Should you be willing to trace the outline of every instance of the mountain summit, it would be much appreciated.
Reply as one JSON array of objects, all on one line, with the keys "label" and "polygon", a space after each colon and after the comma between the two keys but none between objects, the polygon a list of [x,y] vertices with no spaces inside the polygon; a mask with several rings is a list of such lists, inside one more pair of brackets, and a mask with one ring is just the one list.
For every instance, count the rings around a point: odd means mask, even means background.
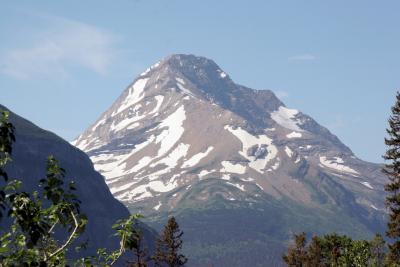
[{"label": "mountain summit", "polygon": [[105,179],[115,197],[122,201],[131,211],[143,213],[156,226],[164,222],[167,215],[174,214],[180,220],[186,236],[185,246],[194,266],[212,262],[220,266],[242,266],[247,263],[256,266],[267,263],[277,265],[281,264],[279,255],[293,232],[307,231],[317,233],[336,231],[358,237],[365,237],[382,228],[384,213],[384,190],[385,177],[381,174],[379,165],[365,162],[359,159],[334,135],[311,118],[297,110],[288,108],[270,90],[254,90],[234,83],[229,76],[212,60],[191,55],[172,55],[151,66],[130,84],[116,101],[97,121],[72,143],[87,153]]}]

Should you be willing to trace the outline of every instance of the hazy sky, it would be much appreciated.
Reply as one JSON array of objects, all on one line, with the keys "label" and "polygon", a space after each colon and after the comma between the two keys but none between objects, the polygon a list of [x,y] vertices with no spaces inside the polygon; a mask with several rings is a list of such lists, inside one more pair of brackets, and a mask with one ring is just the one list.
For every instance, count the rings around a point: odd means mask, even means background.
[{"label": "hazy sky", "polygon": [[136,75],[153,63],[172,53],[188,53],[209,57],[228,73],[235,82],[257,89],[272,89],[289,107],[298,109],[311,116],[334,133],[360,157],[368,161],[382,162],[381,156],[385,150],[383,143],[387,119],[397,90],[400,86],[400,1],[353,0],[317,1],[284,0],[270,1],[195,1],[185,0],[95,1],[2,1],[0,12],[0,103],[44,128],[51,130],[68,140],[72,140],[99,117],[112,103]]}]

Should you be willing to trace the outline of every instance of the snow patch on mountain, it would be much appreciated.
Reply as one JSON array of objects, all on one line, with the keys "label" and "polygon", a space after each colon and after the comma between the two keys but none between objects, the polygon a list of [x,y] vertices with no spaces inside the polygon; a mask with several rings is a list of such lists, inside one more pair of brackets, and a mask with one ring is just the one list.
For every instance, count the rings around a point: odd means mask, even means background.
[{"label": "snow patch on mountain", "polygon": [[215,147],[211,146],[210,147],[209,146],[205,152],[201,152],[194,155],[182,165],[182,168],[187,168],[192,167],[198,164],[203,158],[207,157],[207,156],[214,148]]},{"label": "snow patch on mountain", "polygon": [[230,174],[223,174],[221,178],[223,180],[227,180],[228,182],[231,178]]},{"label": "snow patch on mountain", "polygon": [[293,156],[293,152],[287,145],[285,148],[285,151],[289,158],[291,158]]},{"label": "snow patch on mountain", "polygon": [[169,167],[167,168],[170,169],[171,169],[177,166],[178,165],[178,161],[186,156],[189,149],[190,145],[181,143],[166,157],[162,159],[157,162],[150,165],[150,167],[154,167],[160,164],[164,164]]},{"label": "snow patch on mountain", "polygon": [[[133,187],[132,188],[132,184],[130,184],[126,187],[110,188],[113,194],[117,194],[118,198],[125,201],[137,201],[142,200],[146,198],[152,197],[154,195],[149,191],[155,191],[153,192],[161,193],[168,192],[176,188],[178,186],[175,184],[170,184],[172,183],[165,184],[161,181],[149,181],[151,182],[145,184]],[[126,189],[130,189],[129,191],[124,193],[125,194],[118,195],[119,192],[126,190]]]},{"label": "snow patch on mountain", "polygon": [[152,208],[157,211],[158,209],[159,211],[159,207],[160,208],[162,204],[160,200],[157,205]]},{"label": "snow patch on mountain", "polygon": [[203,170],[199,173],[198,174],[199,178],[201,178],[209,174],[216,172],[216,170],[214,169],[212,170]]},{"label": "snow patch on mountain", "polygon": [[104,118],[100,119],[92,128],[92,131],[95,131],[97,128],[98,127],[101,125],[102,125],[106,122],[106,118]]},{"label": "snow patch on mountain", "polygon": [[304,131],[298,126],[301,125],[301,121],[295,118],[298,113],[299,115],[299,111],[294,109],[290,109],[283,106],[280,106],[277,110],[271,113],[271,118],[277,123],[283,127],[291,130],[300,132]]},{"label": "snow patch on mountain", "polygon": [[374,189],[369,182],[361,182],[361,184],[362,184],[368,188],[370,189]]},{"label": "snow patch on mountain", "polygon": [[278,159],[271,168],[274,170],[277,170],[279,168],[280,164],[280,160]]},{"label": "snow patch on mountain", "polygon": [[72,142],[75,146],[84,151],[87,150],[88,150],[89,146],[91,151],[92,150],[100,147],[104,145],[105,144],[100,138],[96,137],[96,138],[88,140],[82,140],[78,141],[78,140]]},{"label": "snow patch on mountain", "polygon": [[157,116],[164,99],[164,96],[162,95],[158,95],[154,97],[156,101],[156,105],[153,110],[148,113],[148,115],[152,115]]},{"label": "snow patch on mountain", "polygon": [[126,129],[124,128],[132,129],[138,126],[139,124],[136,122],[146,117],[145,115],[141,115],[137,116],[129,117],[123,120],[116,124],[113,124],[116,122],[114,121],[109,129],[113,132],[117,132]]},{"label": "snow patch on mountain", "polygon": [[148,156],[144,156],[146,157],[141,158],[136,165],[131,168],[131,172],[133,173],[137,172],[148,165],[152,160],[152,158]]},{"label": "snow patch on mountain", "polygon": [[344,172],[349,173],[355,175],[359,175],[359,172],[345,165],[344,166],[344,161],[343,159],[339,157],[335,157],[331,159],[326,158],[328,157],[322,156],[320,158],[320,162],[322,165],[323,166],[340,172]]},{"label": "snow patch on mountain", "polygon": [[[270,161],[276,157],[278,151],[276,147],[272,144],[273,140],[267,136],[263,135],[255,136],[251,134],[239,127],[235,129],[228,125],[223,128],[230,132],[241,141],[242,145],[242,150],[238,153],[245,158],[249,160],[249,167],[255,170],[260,173],[262,173],[269,161]],[[263,159],[262,157],[258,158],[254,152],[254,155],[249,155],[249,149],[253,147],[257,148],[256,152],[261,150],[266,149],[267,154]],[[267,146],[262,148],[262,145]]]},{"label": "snow patch on mountain", "polygon": [[165,119],[157,128],[162,129],[167,128],[160,133],[157,137],[155,143],[160,144],[160,148],[158,152],[157,158],[162,156],[172,148],[175,144],[181,137],[183,135],[184,131],[183,123],[186,118],[184,106],[182,105],[172,114]]},{"label": "snow patch on mountain", "polygon": [[152,70],[160,66],[161,61],[158,61],[158,62],[154,64],[150,67],[145,70],[145,71],[140,74],[140,76],[144,76],[146,75]]},{"label": "snow patch on mountain", "polygon": [[185,85],[185,81],[182,79],[178,77],[175,78],[177,82],[183,85]]},{"label": "snow patch on mountain", "polygon": [[224,172],[240,174],[244,174],[246,171],[246,166],[244,166],[240,164],[234,164],[228,161],[222,161],[221,164],[224,167],[219,171],[223,173],[225,173]]},{"label": "snow patch on mountain", "polygon": [[[139,144],[135,145],[134,149],[127,153],[118,155],[110,153],[99,154],[91,157],[91,159],[94,164],[94,168],[105,176],[106,180],[118,177],[133,172],[135,172],[137,167],[132,169],[126,169],[126,160],[133,155],[144,148],[155,140],[155,135],[150,135],[149,139]],[[142,161],[142,166],[144,163]],[[140,160],[138,164],[140,164]]]},{"label": "snow patch on mountain", "polygon": [[136,128],[140,126],[140,123],[136,122],[132,124],[128,126],[127,125],[127,130],[130,130]]},{"label": "snow patch on mountain", "polygon": [[113,183],[108,184],[108,185],[110,189],[111,193],[115,194],[116,193],[127,190],[128,189],[137,182],[129,182],[131,183],[127,183],[120,186],[113,186]]},{"label": "snow patch on mountain", "polygon": [[161,181],[153,181],[149,183],[147,187],[156,192],[168,192],[176,188],[176,184],[170,183],[165,184]]},{"label": "snow patch on mountain", "polygon": [[237,188],[242,191],[246,191],[244,187],[244,185],[241,185],[237,183],[227,182],[226,183]]},{"label": "snow patch on mountain", "polygon": [[138,79],[130,88],[127,96],[121,104],[117,111],[111,115],[114,116],[142,100],[144,97],[144,89],[146,85],[149,78],[144,78],[142,79]]},{"label": "snow patch on mountain", "polygon": [[194,97],[194,94],[183,85],[181,83],[177,83],[178,88],[179,88],[183,93],[184,94]]},{"label": "snow patch on mountain", "polygon": [[295,138],[301,138],[302,136],[302,134],[298,132],[291,132],[291,133],[286,135],[286,137],[290,139]]}]

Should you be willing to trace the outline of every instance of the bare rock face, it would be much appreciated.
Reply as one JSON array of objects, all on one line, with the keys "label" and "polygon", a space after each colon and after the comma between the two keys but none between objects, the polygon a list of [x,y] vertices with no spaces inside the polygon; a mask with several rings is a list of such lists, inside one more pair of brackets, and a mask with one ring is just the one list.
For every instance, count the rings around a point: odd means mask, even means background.
[{"label": "bare rock face", "polygon": [[355,237],[366,237],[382,229],[384,216],[384,193],[383,188],[386,178],[381,174],[379,165],[365,162],[359,159],[335,136],[308,116],[297,110],[288,108],[270,90],[254,90],[234,83],[227,74],[211,60],[191,55],[172,55],[153,65],[134,80],[114,103],[97,121],[72,143],[89,155],[95,167],[103,176],[113,195],[133,211],[144,213],[153,225],[162,224],[168,215],[173,214],[179,218],[186,235],[186,248],[194,266],[212,262],[218,266],[241,266],[247,264],[264,266],[266,262],[277,265],[281,264],[280,253],[293,232],[305,231],[319,233],[335,231],[349,234]]}]

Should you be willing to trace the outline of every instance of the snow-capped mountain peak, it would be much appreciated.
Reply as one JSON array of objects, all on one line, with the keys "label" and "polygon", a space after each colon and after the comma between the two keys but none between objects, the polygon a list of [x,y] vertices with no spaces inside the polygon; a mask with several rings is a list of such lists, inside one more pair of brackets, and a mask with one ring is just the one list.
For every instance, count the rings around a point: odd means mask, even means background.
[{"label": "snow-capped mountain peak", "polygon": [[[251,240],[255,240],[254,246],[259,248],[259,241],[268,245],[280,240],[284,245],[291,232],[321,229],[321,231],[343,231],[349,234],[373,232],[382,225],[384,196],[383,185],[386,181],[380,170],[380,166],[360,160],[338,138],[301,111],[286,107],[270,90],[256,90],[235,84],[225,72],[211,60],[191,55],[172,55],[156,63],[136,78],[106,112],[73,143],[89,155],[95,167],[104,177],[112,193],[134,212],[141,212],[151,221],[162,223],[163,217],[174,213],[188,228],[184,231],[190,235],[185,242],[197,252],[199,237],[206,244],[227,246],[215,240],[225,240],[227,231],[247,244]],[[254,226],[250,232],[243,231],[237,221]],[[273,242],[264,233],[272,228]],[[203,236],[204,231],[212,231],[212,235]],[[224,258],[224,262],[229,262],[230,254]],[[200,252],[199,260],[205,258]],[[236,255],[241,250],[234,250]]]},{"label": "snow-capped mountain peak", "polygon": [[[124,202],[133,204],[149,201],[160,209],[174,207],[177,202],[172,198],[164,198],[172,193],[185,192],[197,181],[212,178],[219,179],[232,187],[232,191],[225,195],[225,199],[253,197],[261,192],[276,196],[284,195],[299,201],[311,201],[312,196],[307,191],[306,185],[301,182],[301,177],[289,175],[288,169],[307,168],[308,171],[322,171],[330,173],[336,177],[346,177],[358,183],[358,187],[372,190],[370,184],[379,183],[361,177],[366,168],[359,168],[364,163],[355,158],[351,151],[326,129],[307,116],[294,109],[287,108],[271,91],[254,90],[235,84],[223,70],[211,60],[191,55],[172,55],[156,63],[145,71],[128,87],[111,107],[101,118],[74,142],[77,147],[87,152],[95,164],[96,169],[102,173],[115,196]],[[362,197],[367,206],[374,204],[372,199]],[[293,190],[299,194],[291,194]]]}]

